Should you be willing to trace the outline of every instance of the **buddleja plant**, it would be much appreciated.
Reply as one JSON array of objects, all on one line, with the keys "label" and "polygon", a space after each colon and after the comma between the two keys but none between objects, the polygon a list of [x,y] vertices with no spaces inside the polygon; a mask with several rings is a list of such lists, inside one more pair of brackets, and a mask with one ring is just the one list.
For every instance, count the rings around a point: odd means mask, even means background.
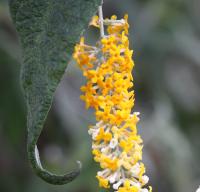
[{"label": "buddleja plant", "polygon": [[[94,160],[100,164],[102,170],[97,173],[97,177],[100,187],[107,189],[109,188],[117,192],[152,192],[152,187],[146,187],[149,178],[145,175],[145,165],[141,163],[142,157],[142,140],[137,133],[137,123],[139,119],[137,112],[131,112],[134,105],[134,98],[132,70],[134,66],[132,58],[133,51],[129,49],[128,30],[129,27],[127,14],[123,19],[117,20],[116,16],[112,16],[111,19],[103,19],[101,0],[43,0],[10,0],[10,6],[11,14],[17,30],[23,50],[23,62],[21,76],[22,85],[27,104],[28,118],[27,116],[28,136],[27,148],[29,161],[36,174],[44,180],[52,184],[64,184],[69,182],[76,178],[80,172],[80,165],[77,170],[71,171],[64,175],[57,175],[50,172],[43,168],[41,164],[37,147],[37,142],[47,115],[50,108],[55,90],[63,75],[69,61],[75,48],[74,57],[87,80],[87,85],[80,87],[84,94],[80,98],[86,102],[86,108],[91,107],[95,109],[95,114],[97,123],[89,127],[89,133],[92,137],[93,141],[92,146],[92,152],[94,156]],[[82,32],[87,26],[91,18],[97,10],[99,7],[99,16],[94,16],[90,24],[100,29],[100,39],[95,46],[87,45],[82,37],[79,44],[75,45],[79,38]],[[107,32],[105,35],[104,26],[107,25]]]},{"label": "buddleja plant", "polygon": [[[128,15],[125,15],[124,19],[118,20],[114,14],[110,19],[103,19],[102,10],[101,5],[99,8],[99,17],[94,15],[91,25],[92,25],[100,29],[101,37],[95,46],[87,45],[82,37],[80,43],[76,45],[74,56],[82,71],[87,80],[86,85],[82,86],[81,89],[84,93],[80,98],[86,102],[86,108],[94,108],[97,122],[95,125],[91,125],[88,132],[92,137],[93,141],[92,146],[92,152],[94,156],[94,160],[100,164],[102,170],[97,173],[97,177],[100,186],[106,189],[110,188],[117,192],[152,192],[152,187],[147,188],[145,187],[149,179],[145,174],[145,167],[143,163],[141,163],[142,157],[142,139],[137,133],[137,122],[139,121],[138,112],[131,112],[134,102],[133,80],[132,71],[134,64],[132,57],[133,51],[129,49],[128,30],[129,26],[128,21]],[[104,34],[104,25],[107,25],[107,35]]]}]

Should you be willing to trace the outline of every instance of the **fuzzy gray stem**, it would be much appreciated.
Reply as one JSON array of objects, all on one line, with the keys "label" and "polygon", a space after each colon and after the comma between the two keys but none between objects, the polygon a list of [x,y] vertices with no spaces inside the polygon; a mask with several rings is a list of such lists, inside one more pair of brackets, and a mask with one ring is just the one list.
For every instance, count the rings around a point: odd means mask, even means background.
[{"label": "fuzzy gray stem", "polygon": [[98,9],[99,15],[99,20],[100,30],[100,34],[101,38],[104,37],[104,26],[103,13],[102,9],[103,1],[103,0],[102,1],[102,2]]}]

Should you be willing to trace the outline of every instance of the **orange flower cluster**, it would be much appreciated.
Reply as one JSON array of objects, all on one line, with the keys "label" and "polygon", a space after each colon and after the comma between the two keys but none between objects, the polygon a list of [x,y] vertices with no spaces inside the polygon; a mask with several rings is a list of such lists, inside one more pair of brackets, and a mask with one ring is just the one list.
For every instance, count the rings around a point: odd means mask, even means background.
[{"label": "orange flower cluster", "polygon": [[[84,94],[80,98],[85,101],[86,107],[95,109],[95,114],[97,122],[96,125],[90,126],[89,133],[92,137],[93,141],[92,146],[92,152],[94,156],[94,160],[99,163],[103,170],[97,173],[97,177],[99,181],[100,187],[107,188],[111,187],[117,192],[151,192],[152,190],[150,186],[148,190],[145,186],[149,180],[145,174],[145,167],[143,163],[141,163],[142,157],[142,140],[137,133],[137,123],[139,119],[137,112],[132,113],[131,111],[134,104],[134,91],[129,91],[133,86],[132,70],[134,66],[132,58],[133,51],[129,49],[128,31],[129,25],[127,21],[128,17],[127,14],[123,20],[117,20],[116,16],[112,16],[110,20],[106,19],[103,21],[109,23],[107,30],[107,35],[99,40],[96,46],[92,46],[86,45],[82,37],[80,43],[76,45],[74,56],[82,71],[87,80],[86,85],[82,86],[81,89]],[[90,24],[99,27],[98,16],[95,16]]]}]

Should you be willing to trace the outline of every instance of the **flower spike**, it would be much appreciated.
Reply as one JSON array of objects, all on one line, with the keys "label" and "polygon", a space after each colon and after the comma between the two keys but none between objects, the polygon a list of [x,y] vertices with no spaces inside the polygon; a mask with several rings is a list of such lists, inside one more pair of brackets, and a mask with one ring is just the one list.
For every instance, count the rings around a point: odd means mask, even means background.
[{"label": "flower spike", "polygon": [[[97,123],[89,127],[89,131],[88,131],[92,138],[92,153],[94,156],[94,160],[99,163],[102,170],[97,173],[97,177],[100,187],[107,189],[108,188],[112,188],[116,192],[152,192],[152,187],[146,187],[149,179],[145,174],[145,165],[141,162],[142,158],[143,141],[137,132],[137,124],[139,120],[139,112],[132,112],[135,100],[133,88],[133,80],[132,71],[134,64],[132,57],[133,51],[129,49],[128,29],[129,27],[127,14],[122,20],[117,20],[117,16],[112,16],[111,19],[101,20],[102,13],[98,16],[93,17],[91,24],[101,29],[101,38],[95,47],[85,44],[83,37],[79,45],[78,43],[75,48],[74,58],[77,62],[87,80],[87,83],[81,87],[83,94],[81,98],[86,104],[86,108],[94,108]],[[102,23],[107,24],[107,35],[102,35],[103,34],[101,27]]]}]

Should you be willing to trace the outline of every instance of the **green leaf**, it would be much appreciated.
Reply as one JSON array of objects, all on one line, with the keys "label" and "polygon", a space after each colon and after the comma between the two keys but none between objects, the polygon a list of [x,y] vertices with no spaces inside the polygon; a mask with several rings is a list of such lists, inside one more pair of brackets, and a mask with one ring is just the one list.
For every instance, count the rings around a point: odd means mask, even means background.
[{"label": "green leaf", "polygon": [[91,18],[95,13],[101,0],[11,0],[9,4],[12,17],[18,33],[23,52],[23,63],[21,69],[21,80],[27,105],[27,118],[28,136],[27,147],[29,160],[33,169],[39,177],[52,184],[64,184],[73,180],[80,172],[80,168],[63,175],[56,175],[45,170],[41,165],[36,143],[43,127],[46,118],[51,105],[54,93],[64,73],[73,52],[74,47],[84,29],[86,28]]}]

